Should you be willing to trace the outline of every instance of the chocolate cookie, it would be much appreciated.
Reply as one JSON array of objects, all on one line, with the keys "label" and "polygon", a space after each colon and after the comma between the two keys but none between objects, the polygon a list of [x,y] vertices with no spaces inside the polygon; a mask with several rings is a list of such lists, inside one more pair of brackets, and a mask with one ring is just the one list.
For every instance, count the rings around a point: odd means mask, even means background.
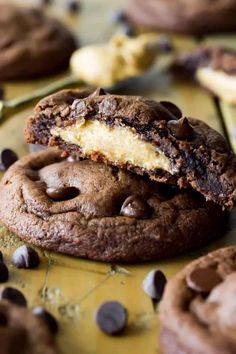
[{"label": "chocolate cookie", "polygon": [[38,9],[19,7],[9,4],[0,4],[0,80],[25,79],[39,77],[55,73],[68,67],[70,57],[76,46],[75,40],[69,31],[58,21],[52,18],[48,18],[45,14]]},{"label": "chocolate cookie", "polygon": [[211,200],[227,208],[232,208],[236,201],[236,157],[230,149],[225,139],[217,132],[200,120],[184,117],[178,107],[169,102],[156,102],[142,97],[111,95],[96,92],[84,98],[85,93],[78,91],[62,91],[40,101],[35,109],[34,115],[29,119],[26,131],[26,139],[28,143],[58,146],[67,153],[89,158],[96,161],[101,161],[148,176],[152,179],[160,182],[176,184],[181,188],[192,187],[204,195],[207,200]]},{"label": "chocolate cookie", "polygon": [[179,76],[181,73],[181,78],[194,79],[201,85],[209,90],[214,94],[219,97],[232,104],[236,104],[236,50],[220,47],[214,47],[200,46],[189,53],[185,53],[180,55],[176,58],[171,66],[173,73]]},{"label": "chocolate cookie", "polygon": [[225,228],[227,215],[214,203],[206,202],[201,195],[191,190],[181,191],[170,186],[165,186],[128,172],[87,160],[73,162],[63,159],[58,151],[48,150],[29,155],[21,159],[7,171],[1,183],[0,188],[1,201],[0,206],[0,218],[7,227],[25,241],[42,247],[46,249],[102,261],[143,261],[169,257],[200,246],[220,236]]},{"label": "chocolate cookie", "polygon": [[17,306],[4,300],[0,301],[0,354],[25,354],[29,353],[40,354],[59,354],[59,351],[56,347],[53,337],[44,320],[32,314],[30,311],[23,307]]},{"label": "chocolate cookie", "polygon": [[235,300],[236,286],[236,246],[232,246],[211,253],[193,262],[180,272],[172,279],[168,282],[165,288],[164,297],[160,308],[161,330],[161,349],[163,354],[174,354],[178,353],[195,354],[234,354],[236,351],[236,323],[235,316],[236,304]]},{"label": "chocolate cookie", "polygon": [[132,23],[154,29],[170,32],[182,33],[200,35],[207,33],[235,31],[236,27],[235,17],[236,15],[236,4],[235,0],[169,0],[129,0],[126,12],[128,18]]}]

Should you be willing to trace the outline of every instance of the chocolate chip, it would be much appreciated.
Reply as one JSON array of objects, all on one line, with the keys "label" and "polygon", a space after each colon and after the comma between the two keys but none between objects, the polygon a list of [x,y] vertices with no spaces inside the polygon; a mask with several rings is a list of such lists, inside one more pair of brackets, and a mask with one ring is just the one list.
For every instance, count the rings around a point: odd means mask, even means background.
[{"label": "chocolate chip", "polygon": [[125,329],[127,322],[127,311],[123,306],[123,305],[116,301],[108,301],[101,305],[97,311],[96,316],[96,322],[98,326],[101,330],[107,334],[111,335],[115,335],[120,333]]},{"label": "chocolate chip", "polygon": [[180,119],[182,117],[182,113],[180,109],[174,104],[172,102],[166,101],[161,101],[160,104],[165,108],[177,118]]},{"label": "chocolate chip", "polygon": [[123,33],[127,36],[132,37],[136,36],[136,32],[133,26],[127,23],[123,25]]},{"label": "chocolate chip", "polygon": [[120,23],[122,24],[127,22],[127,17],[124,11],[122,10],[118,10],[114,11],[111,15],[111,21],[115,23]]},{"label": "chocolate chip", "polygon": [[0,261],[0,283],[2,283],[8,281],[9,277],[9,272],[7,266],[2,262],[4,261]]},{"label": "chocolate chip", "polygon": [[5,314],[1,312],[0,313],[0,326],[6,326],[8,321],[8,320]]},{"label": "chocolate chip", "polygon": [[147,275],[143,281],[143,289],[146,294],[152,299],[158,301],[160,301],[164,292],[164,289],[167,282],[167,280],[164,274],[161,270],[151,270]]},{"label": "chocolate chip", "polygon": [[115,112],[117,107],[117,103],[116,99],[109,97],[106,100],[105,97],[99,105],[99,113],[103,114],[107,116],[112,116]]},{"label": "chocolate chip", "polygon": [[107,95],[106,91],[102,88],[100,87],[96,89],[93,93],[88,96],[90,97],[94,97],[98,96]]},{"label": "chocolate chip", "polygon": [[73,187],[64,187],[60,188],[47,188],[46,193],[52,200],[57,201],[62,201],[72,199],[78,196],[79,194],[79,192],[77,188]]},{"label": "chocolate chip", "polygon": [[55,318],[47,311],[42,307],[38,306],[40,307],[35,307],[32,311],[33,315],[37,316],[43,319],[47,325],[52,334],[56,334],[58,331],[58,324]]},{"label": "chocolate chip", "polygon": [[169,37],[165,35],[161,35],[159,38],[158,42],[158,46],[160,50],[164,53],[169,53],[169,52],[173,51],[173,45]]},{"label": "chocolate chip", "polygon": [[4,171],[7,170],[10,166],[18,160],[18,156],[17,155],[13,150],[9,149],[2,149],[0,153],[0,171]]},{"label": "chocolate chip", "polygon": [[79,12],[81,9],[81,5],[79,1],[73,0],[68,0],[67,3],[67,9],[71,12]]},{"label": "chocolate chip", "polygon": [[26,307],[27,306],[27,302],[23,294],[18,290],[14,288],[10,287],[4,287],[0,289],[0,300],[2,300],[4,299],[9,301],[13,303],[19,305],[17,306],[22,306]]},{"label": "chocolate chip", "polygon": [[30,269],[37,267],[39,265],[40,261],[38,254],[34,249],[28,246],[23,245],[16,249],[12,256],[12,263],[15,267],[19,268]]},{"label": "chocolate chip", "polygon": [[178,139],[181,140],[187,140],[192,138],[193,133],[193,129],[191,125],[189,123],[187,118],[182,118],[176,121],[174,120],[169,121],[168,123],[168,127],[170,130],[172,135]]},{"label": "chocolate chip", "polygon": [[219,275],[214,269],[210,268],[198,268],[194,270],[186,277],[187,286],[191,289],[197,292],[202,293],[208,294],[213,288],[222,282],[222,278]]},{"label": "chocolate chip", "polygon": [[123,204],[121,208],[120,214],[124,216],[137,218],[139,219],[143,219],[147,218],[151,216],[153,210],[150,205],[139,196],[137,195],[132,195],[127,198]]}]

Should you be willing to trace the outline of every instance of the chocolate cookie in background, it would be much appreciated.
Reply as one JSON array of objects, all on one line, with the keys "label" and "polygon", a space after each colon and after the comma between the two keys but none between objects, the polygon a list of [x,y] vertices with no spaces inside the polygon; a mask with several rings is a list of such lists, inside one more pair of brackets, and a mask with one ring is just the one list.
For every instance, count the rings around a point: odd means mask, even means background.
[{"label": "chocolate cookie in background", "polygon": [[155,260],[176,255],[203,245],[222,235],[225,229],[227,218],[227,213],[223,212],[221,207],[211,202],[206,202],[202,196],[192,190],[181,190],[168,186],[162,185],[144,178],[117,168],[87,160],[81,161],[69,161],[61,156],[61,152],[49,149],[22,158],[7,171],[0,185],[1,202],[0,207],[0,219],[9,229],[17,234],[21,239],[46,249],[81,257],[110,262],[121,261],[127,262]]},{"label": "chocolate cookie in background", "polygon": [[235,20],[236,12],[236,4],[235,0],[168,0],[128,0],[127,3],[126,14],[130,22],[136,25],[148,28],[167,32],[180,33],[195,35],[202,35],[208,33],[214,33],[231,32],[236,30],[236,24]]},{"label": "chocolate cookie in background", "polygon": [[76,48],[76,42],[69,30],[57,20],[46,16],[41,10],[33,8],[25,8],[10,4],[0,4],[0,80],[14,80],[40,77],[57,73],[67,68],[69,64],[69,60],[71,55]]},{"label": "chocolate cookie in background", "polygon": [[236,304],[235,300],[236,286],[236,245],[231,247],[220,249],[196,260],[190,264],[170,280],[165,288],[164,296],[160,308],[161,334],[160,333],[161,349],[162,354],[188,353],[195,354],[234,354],[236,351],[236,322],[235,318]]},{"label": "chocolate cookie in background", "polygon": [[175,185],[181,188],[193,188],[202,194],[207,200],[211,200],[225,208],[233,208],[236,203],[236,157],[229,147],[224,137],[201,120],[185,117],[177,106],[170,102],[158,102],[139,96],[112,95],[96,92],[88,96],[84,91],[74,90],[65,90],[45,98],[37,104],[33,115],[29,118],[25,132],[27,142],[33,144],[40,144],[58,147],[67,154],[71,154],[105,163],[146,176],[153,180]]},{"label": "chocolate cookie in background", "polygon": [[176,58],[171,66],[171,71],[180,78],[187,79],[194,79],[201,85],[212,92],[213,94],[231,104],[236,105],[236,51],[232,49],[221,47],[215,47],[201,46],[188,53],[181,54]]},{"label": "chocolate cookie in background", "polygon": [[53,336],[50,331],[46,322],[38,316],[32,314],[30,310],[13,304],[5,300],[1,300],[0,303],[0,354],[24,354],[28,353],[41,354],[58,354],[60,353],[55,344]]}]

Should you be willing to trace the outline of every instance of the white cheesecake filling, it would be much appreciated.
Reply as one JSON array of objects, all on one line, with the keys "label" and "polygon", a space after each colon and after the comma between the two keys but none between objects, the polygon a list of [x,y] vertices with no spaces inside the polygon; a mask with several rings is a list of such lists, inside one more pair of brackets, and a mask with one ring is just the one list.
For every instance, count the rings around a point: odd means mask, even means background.
[{"label": "white cheesecake filling", "polygon": [[197,79],[201,84],[202,85],[207,88],[214,93],[219,97],[230,103],[232,103],[236,104],[236,75],[232,75],[225,73],[225,72],[206,67],[205,68],[204,67],[198,69],[196,74],[197,78]]},{"label": "white cheesecake filling", "polygon": [[86,120],[82,119],[74,125],[63,128],[56,127],[51,130],[51,135],[59,137],[65,142],[78,145],[84,154],[88,156],[95,153],[102,154],[107,160],[117,164],[127,163],[139,167],[150,170],[161,169],[171,173],[170,161],[165,154],[152,144],[142,140],[133,132],[132,128],[122,127],[110,127],[96,120]]}]

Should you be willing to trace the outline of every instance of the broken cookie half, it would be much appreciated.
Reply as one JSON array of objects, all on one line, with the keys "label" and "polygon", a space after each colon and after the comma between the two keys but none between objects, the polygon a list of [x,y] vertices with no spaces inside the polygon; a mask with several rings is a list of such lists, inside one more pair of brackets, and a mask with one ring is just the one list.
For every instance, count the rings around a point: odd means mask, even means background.
[{"label": "broken cookie half", "polygon": [[72,90],[62,91],[41,100],[37,105],[33,115],[29,120],[25,131],[27,143],[57,146],[66,153],[81,158],[87,158],[123,168],[157,181],[177,185],[182,188],[192,187],[204,195],[207,200],[211,200],[227,208],[234,208],[236,197],[236,157],[230,149],[222,136],[203,122],[196,119],[184,117],[178,107],[169,102],[157,102],[138,96],[124,96],[108,94],[101,89],[97,89],[92,95],[82,91]]},{"label": "broken cookie half", "polygon": [[172,66],[172,68],[177,75],[181,74],[181,77],[188,79],[195,79],[204,87],[212,92],[216,96],[231,104],[236,105],[236,50],[220,47],[211,47],[201,46],[189,53],[183,54],[176,58]]}]

